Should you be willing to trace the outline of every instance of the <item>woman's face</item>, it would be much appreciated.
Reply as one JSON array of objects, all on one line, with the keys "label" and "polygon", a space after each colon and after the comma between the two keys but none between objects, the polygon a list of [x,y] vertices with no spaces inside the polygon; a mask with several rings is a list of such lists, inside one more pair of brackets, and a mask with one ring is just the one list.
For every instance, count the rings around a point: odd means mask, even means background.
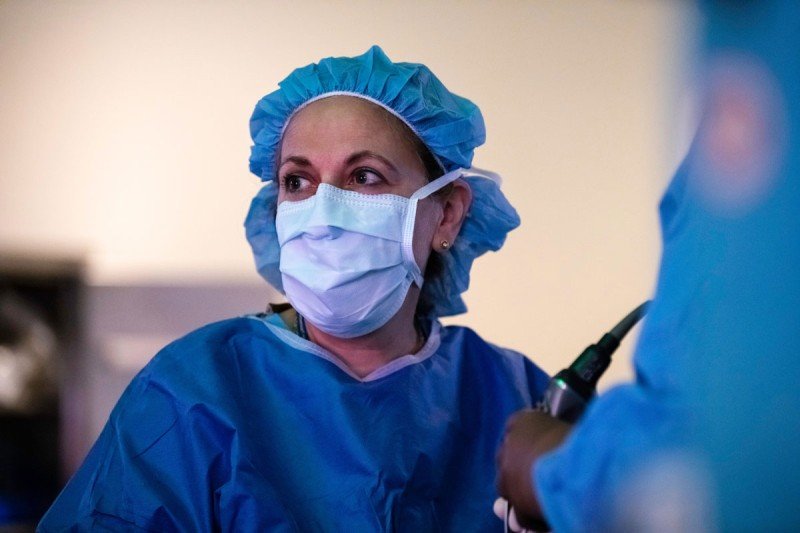
[{"label": "woman's face", "polygon": [[355,97],[335,96],[313,102],[303,109],[291,120],[282,140],[278,173],[280,189],[278,202],[300,200],[315,194],[318,184],[325,183],[344,189],[370,194],[390,193],[408,197],[427,182],[424,167],[411,142],[403,135],[400,127],[392,121],[399,121],[377,105]]},{"label": "woman's face", "polygon": [[[410,139],[403,131],[404,126],[399,120],[377,105],[355,97],[335,96],[312,102],[294,116],[284,134],[281,146],[277,175],[279,186],[278,202],[302,200],[315,194],[317,187],[322,183],[366,194],[392,194],[408,197],[427,183],[424,166]],[[434,199],[429,197],[419,202],[414,239],[415,256],[420,267],[424,268],[431,246],[431,242],[442,215],[441,205]]]}]

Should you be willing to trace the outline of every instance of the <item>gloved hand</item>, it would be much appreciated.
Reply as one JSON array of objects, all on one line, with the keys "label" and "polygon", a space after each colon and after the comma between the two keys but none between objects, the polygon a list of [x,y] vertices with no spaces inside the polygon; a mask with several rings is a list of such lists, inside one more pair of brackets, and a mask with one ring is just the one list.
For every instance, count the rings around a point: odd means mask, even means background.
[{"label": "gloved hand", "polygon": [[510,507],[509,502],[501,497],[494,501],[493,510],[497,517],[504,521],[505,527],[505,532],[510,531],[514,533],[536,533],[530,530],[525,529],[520,525],[515,513],[514,509]]},{"label": "gloved hand", "polygon": [[505,436],[497,455],[498,478],[497,487],[499,494],[513,506],[517,521],[520,526],[542,531],[545,523],[532,481],[532,466],[540,457],[560,445],[572,429],[572,425],[555,419],[544,413],[528,409],[518,412],[511,417],[506,426]]}]

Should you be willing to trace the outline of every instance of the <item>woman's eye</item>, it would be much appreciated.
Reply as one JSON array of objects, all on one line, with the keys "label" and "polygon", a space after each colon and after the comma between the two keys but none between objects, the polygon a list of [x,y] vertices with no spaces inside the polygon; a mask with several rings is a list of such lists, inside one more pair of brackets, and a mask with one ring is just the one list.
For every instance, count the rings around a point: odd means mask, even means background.
[{"label": "woman's eye", "polygon": [[301,176],[289,174],[283,178],[283,184],[286,191],[291,193],[300,191],[305,188],[307,184],[307,180]]},{"label": "woman's eye", "polygon": [[382,182],[383,180],[382,176],[376,172],[372,170],[368,169],[358,169],[354,174],[354,181],[356,185],[374,185]]}]

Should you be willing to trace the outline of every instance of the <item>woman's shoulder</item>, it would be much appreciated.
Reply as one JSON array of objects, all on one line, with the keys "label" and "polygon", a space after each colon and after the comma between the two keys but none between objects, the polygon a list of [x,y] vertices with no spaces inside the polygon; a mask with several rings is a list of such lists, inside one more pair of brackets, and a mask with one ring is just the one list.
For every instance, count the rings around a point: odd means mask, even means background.
[{"label": "woman's shoulder", "polygon": [[470,327],[457,325],[448,325],[441,328],[442,343],[458,344],[471,353],[496,356],[501,358],[514,360],[527,359],[527,357],[518,351],[498,345],[485,339]]},{"label": "woman's shoulder", "polygon": [[205,359],[223,356],[233,350],[235,344],[243,339],[263,338],[268,339],[273,337],[259,315],[245,315],[210,323],[194,330],[176,339],[160,350],[145,368],[153,369],[178,363],[185,364],[189,358],[193,364],[202,363]]},{"label": "woman's shoulder", "polygon": [[264,325],[263,315],[259,314],[252,315],[244,315],[213,322],[196,329],[170,343],[166,348],[171,348],[188,345],[195,346],[208,346],[221,345],[231,342],[235,337],[244,335],[251,336],[263,336],[268,333]]},{"label": "woman's shoulder", "polygon": [[524,376],[531,385],[534,390],[544,389],[548,383],[549,377],[531,358],[516,350],[498,345],[485,339],[474,330],[465,326],[452,325],[441,328],[442,345],[447,350],[456,353],[464,359],[464,364],[471,365],[478,365],[488,372],[503,371],[517,378]]},{"label": "woman's shoulder", "polygon": [[[181,337],[164,347],[151,360],[131,381],[112,412],[111,420],[139,427],[142,421],[147,421],[146,426],[157,427],[157,434],[173,424],[176,418],[190,412],[197,412],[197,405],[214,405],[224,408],[235,409],[235,396],[240,387],[239,359],[243,351],[237,344],[250,342],[255,339],[264,339],[258,343],[262,348],[274,338],[256,315],[228,319],[208,324]],[[136,441],[152,441],[144,430],[144,436],[136,436]]]},{"label": "woman's shoulder", "polygon": [[232,318],[211,323],[192,331],[168,344],[155,354],[133,379],[130,388],[139,383],[147,383],[149,389],[157,387],[174,395],[178,399],[224,395],[227,388],[235,389],[240,378],[236,370],[241,357],[253,355],[247,347],[257,342],[260,356],[268,355],[270,346],[277,345],[278,341],[257,315]]}]

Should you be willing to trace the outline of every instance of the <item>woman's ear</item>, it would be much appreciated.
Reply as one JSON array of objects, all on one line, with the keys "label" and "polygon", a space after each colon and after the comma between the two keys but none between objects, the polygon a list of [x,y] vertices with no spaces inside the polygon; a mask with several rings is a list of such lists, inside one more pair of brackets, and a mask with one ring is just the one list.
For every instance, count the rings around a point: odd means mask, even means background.
[{"label": "woman's ear", "polygon": [[471,189],[466,181],[460,178],[452,182],[452,187],[450,192],[444,200],[442,205],[443,215],[440,223],[434,235],[433,249],[441,253],[451,246],[457,237],[463,223],[472,201],[472,193]]}]

